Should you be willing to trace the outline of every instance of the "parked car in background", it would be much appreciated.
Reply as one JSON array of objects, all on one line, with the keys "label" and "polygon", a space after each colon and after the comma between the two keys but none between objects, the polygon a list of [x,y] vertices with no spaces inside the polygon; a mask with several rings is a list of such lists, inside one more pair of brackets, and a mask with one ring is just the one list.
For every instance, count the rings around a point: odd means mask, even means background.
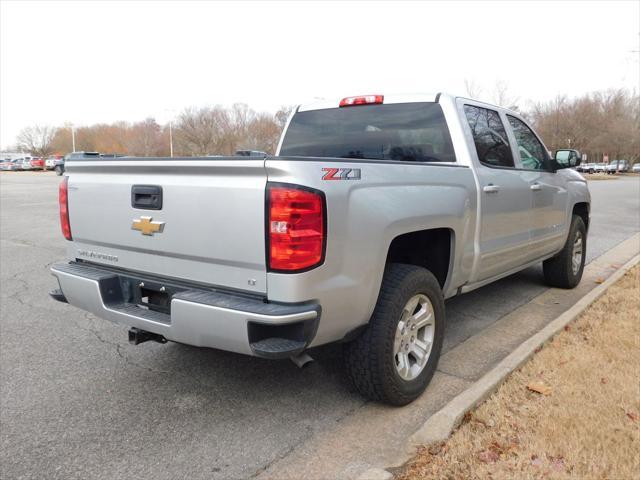
[{"label": "parked car in background", "polygon": [[594,163],[586,163],[586,164],[578,166],[579,170],[578,171],[585,173],[589,173],[591,174],[595,172],[595,168],[596,164]]},{"label": "parked car in background", "polygon": [[32,158],[31,156],[27,156],[16,159],[16,165],[18,166],[17,170],[31,170],[32,168],[31,162]]},{"label": "parked car in background", "polygon": [[613,160],[607,167],[606,172],[609,174],[613,174],[623,172],[628,172],[630,168],[629,162],[626,160]]},{"label": "parked car in background", "polygon": [[5,171],[10,170],[9,166],[10,167],[12,163],[12,159],[8,158],[9,159],[4,159],[0,160],[0,171]]},{"label": "parked car in background", "polygon": [[30,161],[32,170],[44,170],[45,168],[45,160],[42,158],[38,157],[36,158],[32,158],[31,163]]},{"label": "parked car in background", "polygon": [[631,167],[630,163],[626,160],[620,160],[620,162],[623,162],[621,166],[619,163],[618,171],[621,172],[629,172]]},{"label": "parked car in background", "polygon": [[640,162],[634,164],[631,171],[634,173],[640,173]]},{"label": "parked car in background", "polygon": [[4,171],[11,171],[16,169],[16,165],[17,159],[9,159],[11,160],[6,161],[8,160],[3,161],[0,165],[0,169]]},{"label": "parked car in background", "polygon": [[61,159],[57,160],[54,166],[54,168],[56,175],[60,176],[64,174],[65,168],[65,160],[67,156],[67,155]]},{"label": "parked car in background", "polygon": [[594,169],[595,173],[606,173],[607,165],[608,164],[602,163],[596,163]]},{"label": "parked car in background", "polygon": [[48,170],[54,170],[55,167],[59,160],[60,160],[64,157],[61,155],[54,155],[47,157],[45,160],[45,169]]},{"label": "parked car in background", "polygon": [[21,171],[24,170],[24,165],[25,159],[23,158],[18,158],[13,161],[11,170],[17,171]]}]

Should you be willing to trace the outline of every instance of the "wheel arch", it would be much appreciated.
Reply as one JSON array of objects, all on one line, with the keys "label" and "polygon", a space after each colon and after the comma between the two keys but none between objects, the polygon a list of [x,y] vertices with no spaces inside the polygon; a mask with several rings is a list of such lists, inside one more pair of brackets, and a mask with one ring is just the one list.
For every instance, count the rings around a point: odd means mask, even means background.
[{"label": "wheel arch", "polygon": [[572,209],[572,215],[577,215],[582,218],[588,233],[589,228],[590,216],[590,204],[587,202],[579,202],[575,203]]},{"label": "wheel arch", "polygon": [[451,276],[453,266],[455,242],[455,233],[453,229],[445,227],[431,228],[404,233],[396,236],[391,242],[387,251],[386,264],[393,263],[401,263],[419,266],[427,269],[435,276],[443,292],[445,291]]}]

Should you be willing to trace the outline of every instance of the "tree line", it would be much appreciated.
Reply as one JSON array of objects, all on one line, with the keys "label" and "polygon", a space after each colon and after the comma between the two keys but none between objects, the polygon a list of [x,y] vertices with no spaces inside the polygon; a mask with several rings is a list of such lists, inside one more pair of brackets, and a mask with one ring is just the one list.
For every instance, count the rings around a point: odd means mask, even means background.
[{"label": "tree line", "polygon": [[171,124],[160,125],[153,117],[137,122],[100,123],[88,126],[75,127],[73,131],[71,126],[54,127],[37,125],[24,128],[18,136],[16,148],[39,157],[44,157],[54,154],[65,154],[72,151],[75,137],[75,150],[143,156],[169,156],[172,143],[174,156],[232,155],[238,150],[258,150],[274,154],[282,130],[292,107],[282,107],[274,114],[257,112],[244,104],[235,104],[230,107],[219,106],[193,107],[184,109]]},{"label": "tree line", "polygon": [[617,89],[591,93],[572,99],[565,96],[559,96],[553,101],[535,104],[527,114],[549,149],[554,150],[562,148],[575,148],[586,154],[588,162],[601,162],[606,154],[610,160],[619,159],[626,159],[633,163],[640,160],[640,98],[637,92],[631,92],[621,89]]},{"label": "tree line", "polygon": [[[174,156],[231,155],[240,149],[258,150],[274,154],[280,136],[292,107],[282,107],[274,114],[255,111],[245,104],[235,104],[230,107],[219,106],[193,107],[184,109],[171,124],[160,125],[153,117],[139,122],[117,122],[109,124],[98,124],[75,128],[76,151],[94,151],[141,156],[170,156],[170,134],[173,140]],[[588,161],[601,161],[606,154],[611,159],[626,159],[632,162],[640,161],[640,99],[638,93],[622,89],[615,89],[590,93],[574,98],[563,95],[549,102],[530,103],[528,108],[521,107],[522,101],[507,94],[506,83],[497,86],[492,99],[494,103],[519,110],[533,125],[549,149],[554,151],[561,148],[575,148],[588,155]],[[44,157],[51,154],[64,154],[72,150],[71,127],[32,126],[23,129],[18,138],[17,147],[34,155]],[[469,96],[482,97],[473,83],[466,82]]]}]

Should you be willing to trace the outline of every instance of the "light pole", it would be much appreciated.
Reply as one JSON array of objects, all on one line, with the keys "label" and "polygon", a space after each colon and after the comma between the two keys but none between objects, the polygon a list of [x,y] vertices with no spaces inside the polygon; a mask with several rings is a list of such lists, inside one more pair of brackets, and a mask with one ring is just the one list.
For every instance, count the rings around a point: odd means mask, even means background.
[{"label": "light pole", "polygon": [[170,151],[170,157],[173,158],[173,148],[172,129],[172,119],[170,119],[169,122],[169,133]]},{"label": "light pole", "polygon": [[166,118],[165,114],[168,114],[169,132],[169,141],[170,153],[170,157],[173,157],[173,137],[172,133],[173,125],[173,118],[175,114],[175,110],[173,109],[164,109],[164,111],[165,115],[162,115]]},{"label": "light pole", "polygon": [[76,151],[75,140],[75,129],[73,125],[70,126],[72,138],[72,152],[74,152]]}]

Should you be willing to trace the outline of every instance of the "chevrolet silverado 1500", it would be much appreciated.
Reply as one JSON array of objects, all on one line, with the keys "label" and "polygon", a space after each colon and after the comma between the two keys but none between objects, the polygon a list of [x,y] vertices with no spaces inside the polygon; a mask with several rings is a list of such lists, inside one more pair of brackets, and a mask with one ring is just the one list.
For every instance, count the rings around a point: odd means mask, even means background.
[{"label": "chevrolet silverado 1500", "polygon": [[408,403],[421,394],[434,374],[443,341],[446,299],[470,291],[542,261],[547,284],[570,289],[580,281],[584,265],[591,198],[584,178],[572,169],[581,161],[578,151],[558,151],[552,159],[540,138],[518,113],[476,101],[444,94],[401,96],[369,95],[297,107],[289,118],[275,156],[176,158],[68,158],[59,198],[62,230],[68,246],[68,260],[51,267],[60,284],[53,297],[129,328],[129,341],[172,341],[269,358],[300,358],[308,348],[343,341],[346,370],[357,389],[366,397],[397,405]]}]

